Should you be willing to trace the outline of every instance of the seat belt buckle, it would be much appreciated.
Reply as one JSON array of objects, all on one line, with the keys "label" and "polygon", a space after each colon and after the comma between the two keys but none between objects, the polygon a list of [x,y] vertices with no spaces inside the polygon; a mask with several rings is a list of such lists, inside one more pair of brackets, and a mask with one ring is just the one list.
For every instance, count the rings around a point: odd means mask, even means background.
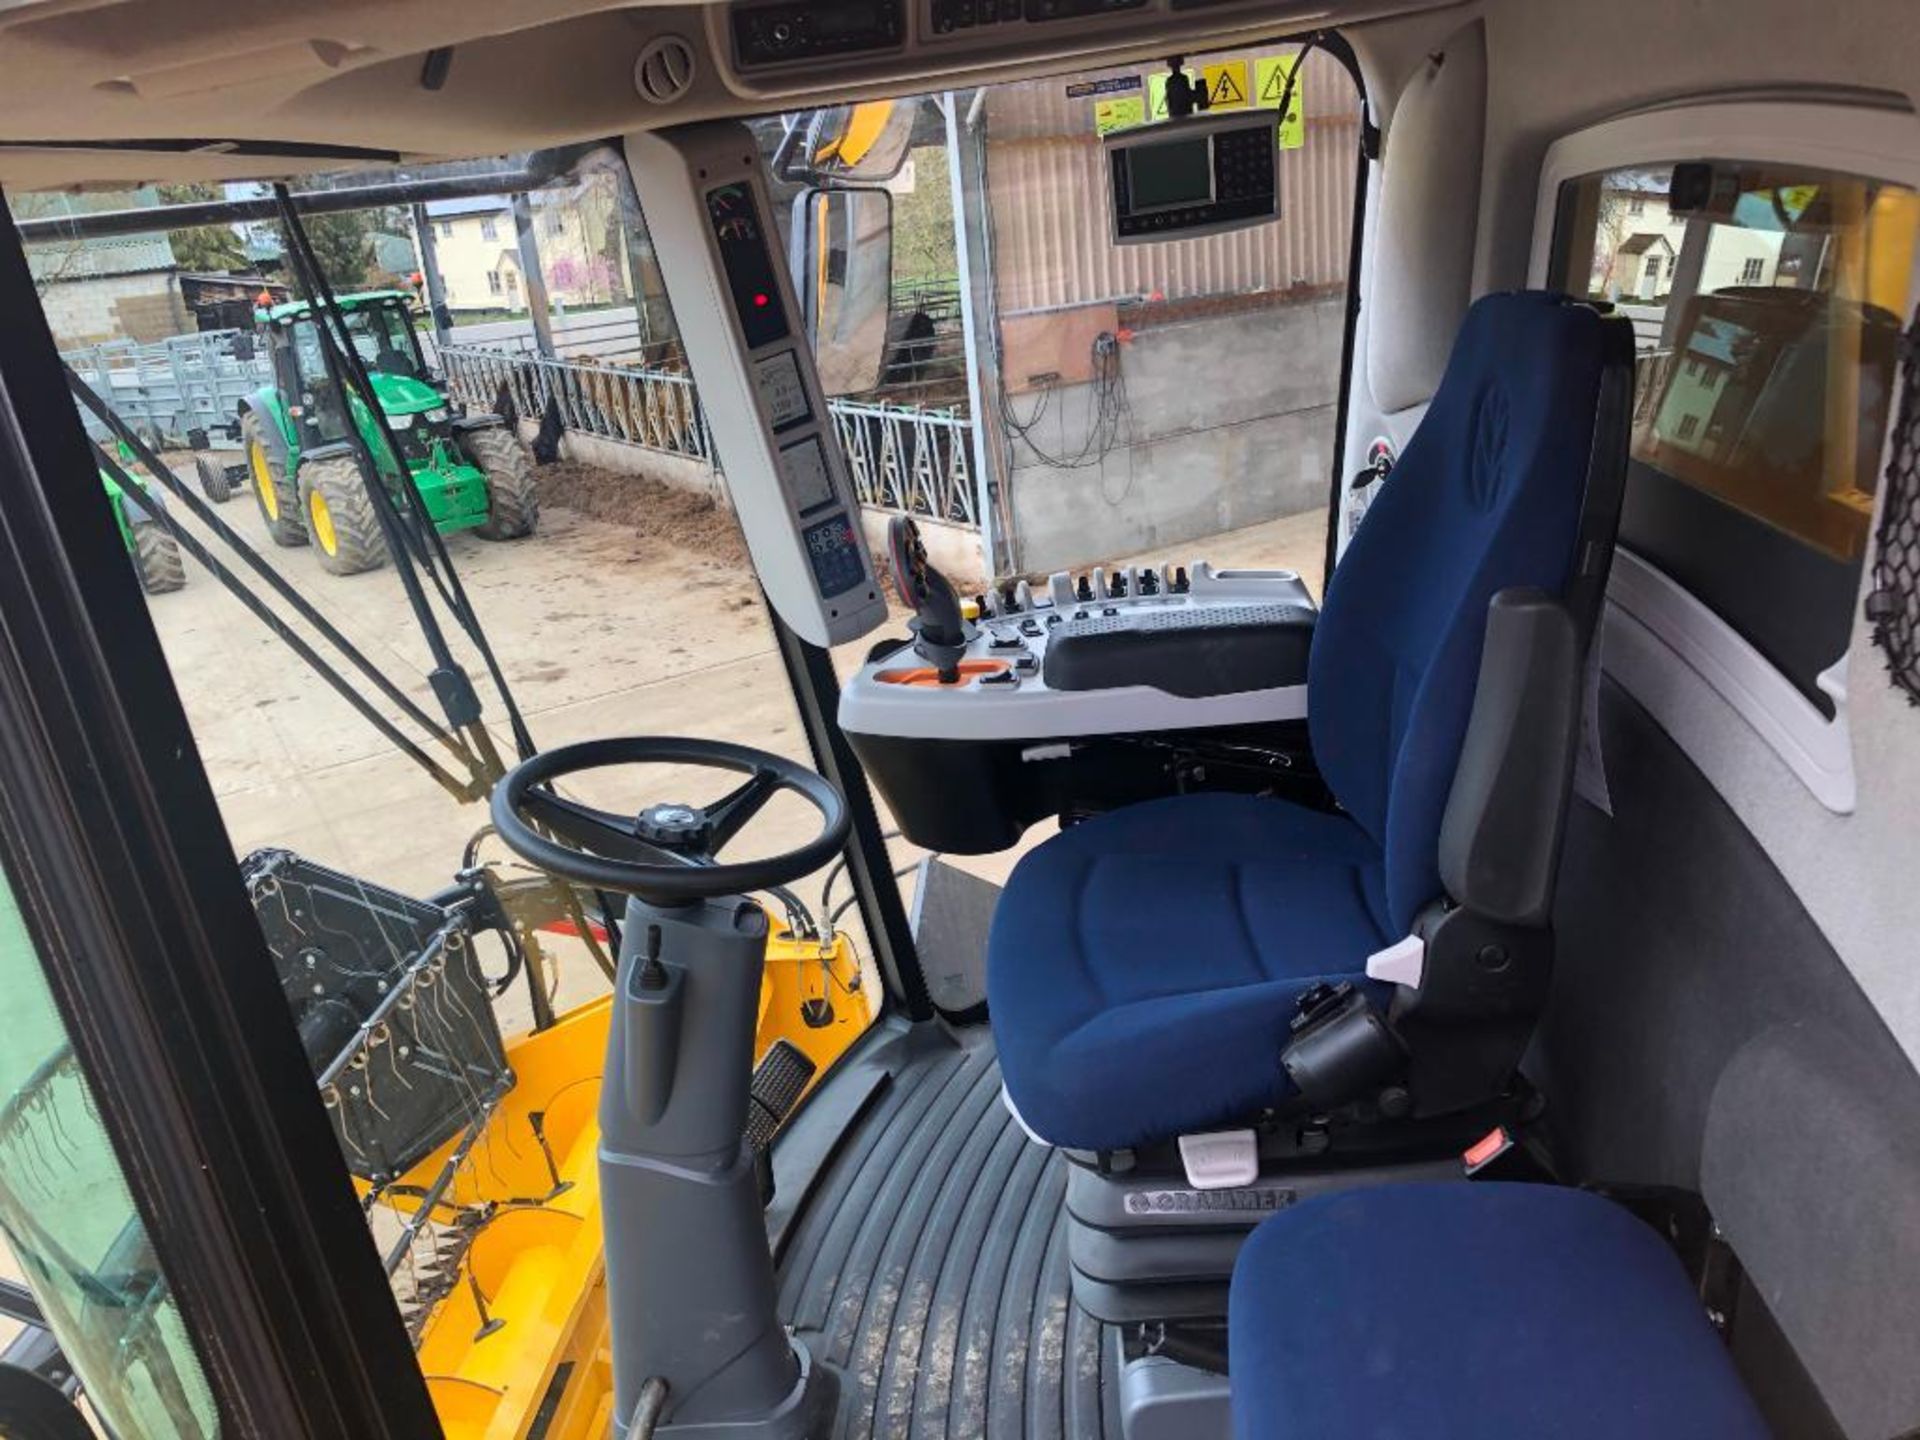
[{"label": "seat belt buckle", "polygon": [[1259,1172],[1257,1140],[1252,1128],[1181,1135],[1177,1140],[1188,1184],[1196,1190],[1213,1190],[1245,1187],[1257,1180]]},{"label": "seat belt buckle", "polygon": [[1370,955],[1365,963],[1365,973],[1371,979],[1417,989],[1420,985],[1424,970],[1425,941],[1419,934],[1410,934],[1399,941]]}]

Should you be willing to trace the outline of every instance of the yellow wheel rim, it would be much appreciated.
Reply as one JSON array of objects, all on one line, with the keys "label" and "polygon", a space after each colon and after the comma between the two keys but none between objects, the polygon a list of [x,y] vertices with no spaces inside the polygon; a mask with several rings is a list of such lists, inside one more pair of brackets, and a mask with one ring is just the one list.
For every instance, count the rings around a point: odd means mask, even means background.
[{"label": "yellow wheel rim", "polygon": [[309,491],[308,503],[309,527],[313,538],[329,556],[337,552],[337,539],[329,508],[325,499],[318,490]]},{"label": "yellow wheel rim", "polygon": [[270,520],[277,520],[279,516],[278,494],[264,449],[257,441],[250,449],[249,456],[251,470],[258,493],[266,514]]}]

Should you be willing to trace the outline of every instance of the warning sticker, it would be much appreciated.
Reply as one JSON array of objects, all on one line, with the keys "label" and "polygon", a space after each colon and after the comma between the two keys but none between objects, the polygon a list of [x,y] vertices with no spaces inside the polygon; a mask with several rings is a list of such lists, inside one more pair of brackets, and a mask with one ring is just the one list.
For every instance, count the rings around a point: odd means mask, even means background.
[{"label": "warning sticker", "polygon": [[[1298,51],[1256,60],[1254,68],[1254,95],[1256,105],[1277,109],[1286,93],[1288,80],[1298,63]],[[1279,118],[1279,149],[1299,149],[1304,143],[1304,78],[1294,74],[1291,95],[1288,99],[1287,112]]]},{"label": "warning sticker", "polygon": [[1141,95],[1102,98],[1095,102],[1094,117],[1097,134],[1102,135],[1140,125],[1146,119],[1146,101]]},{"label": "warning sticker", "polygon": [[[1168,72],[1162,71],[1148,75],[1146,80],[1147,100],[1147,119],[1156,122],[1169,119],[1166,96]],[[1190,69],[1183,69],[1182,73],[1192,80],[1197,78]]]},{"label": "warning sticker", "polygon": [[1209,64],[1204,67],[1203,74],[1209,100],[1208,111],[1243,108],[1249,105],[1249,75],[1247,62],[1242,60]]}]

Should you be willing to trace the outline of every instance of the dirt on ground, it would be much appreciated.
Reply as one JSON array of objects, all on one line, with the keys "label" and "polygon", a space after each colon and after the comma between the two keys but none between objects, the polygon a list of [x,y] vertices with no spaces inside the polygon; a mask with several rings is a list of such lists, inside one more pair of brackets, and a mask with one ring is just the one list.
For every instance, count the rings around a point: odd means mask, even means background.
[{"label": "dirt on ground", "polygon": [[723,563],[746,564],[747,552],[735,517],[717,497],[698,493],[643,476],[619,473],[563,459],[537,467],[542,504],[565,507],[603,522],[614,524],[684,553],[698,555]]}]

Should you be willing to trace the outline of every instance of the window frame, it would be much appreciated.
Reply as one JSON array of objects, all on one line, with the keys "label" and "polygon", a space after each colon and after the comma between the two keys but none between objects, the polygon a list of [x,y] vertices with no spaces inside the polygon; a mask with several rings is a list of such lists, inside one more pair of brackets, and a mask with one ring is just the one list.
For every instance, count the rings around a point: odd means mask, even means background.
[{"label": "window frame", "polygon": [[[1913,114],[1887,100],[1849,91],[1803,97],[1684,102],[1633,112],[1564,136],[1549,147],[1539,178],[1528,284],[1544,288],[1564,240],[1558,223],[1563,185],[1598,172],[1701,158],[1738,159],[1867,176],[1920,189],[1920,156],[1912,147]],[[1609,589],[1611,606],[1646,629],[1744,717],[1822,805],[1838,814],[1852,813],[1858,793],[1848,722],[1848,674],[1862,634],[1856,596],[1849,644],[1816,681],[1833,706],[1829,716],[1725,620],[1679,583],[1633,551],[1622,549]],[[1640,695],[1672,734],[1689,732],[1677,695]],[[1908,299],[1920,299],[1920,263],[1917,259]]]}]

